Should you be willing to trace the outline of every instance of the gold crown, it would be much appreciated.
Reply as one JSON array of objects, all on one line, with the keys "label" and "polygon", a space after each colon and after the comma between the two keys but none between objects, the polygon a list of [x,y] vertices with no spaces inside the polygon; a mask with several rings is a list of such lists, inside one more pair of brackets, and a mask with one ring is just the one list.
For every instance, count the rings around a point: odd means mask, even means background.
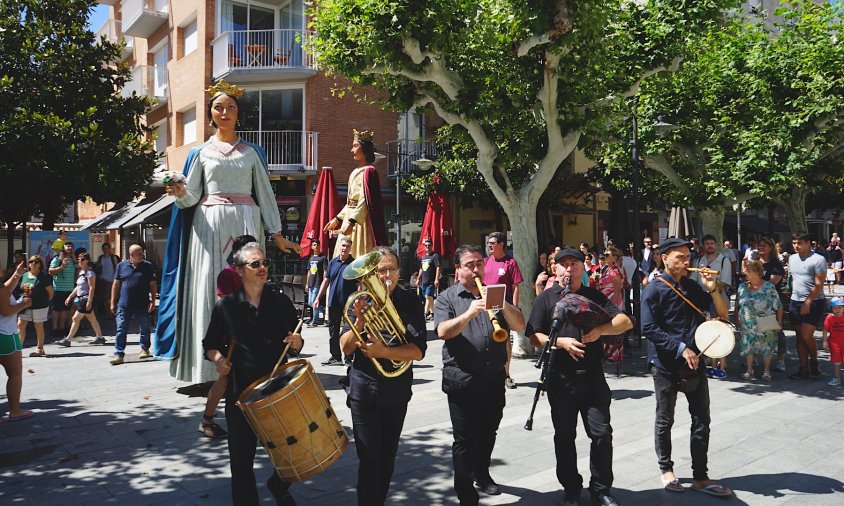
[{"label": "gold crown", "polygon": [[370,131],[359,131],[353,128],[354,138],[359,141],[373,142],[374,136],[374,132]]},{"label": "gold crown", "polygon": [[241,96],[245,93],[245,90],[235,85],[231,85],[222,79],[204,91],[210,96],[213,96],[218,93],[223,93],[237,98]]}]

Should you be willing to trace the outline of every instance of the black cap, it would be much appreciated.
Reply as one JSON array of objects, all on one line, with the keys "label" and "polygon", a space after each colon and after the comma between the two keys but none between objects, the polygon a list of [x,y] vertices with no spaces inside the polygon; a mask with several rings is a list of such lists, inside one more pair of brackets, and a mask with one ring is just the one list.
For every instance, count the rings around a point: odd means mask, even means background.
[{"label": "black cap", "polygon": [[586,259],[583,253],[576,249],[571,248],[563,249],[556,254],[554,258],[555,262],[559,262],[565,257],[572,257],[582,262]]},{"label": "black cap", "polygon": [[666,254],[671,249],[685,246],[687,247],[691,245],[691,242],[678,238],[669,238],[664,241],[659,245],[659,249],[661,254]]}]

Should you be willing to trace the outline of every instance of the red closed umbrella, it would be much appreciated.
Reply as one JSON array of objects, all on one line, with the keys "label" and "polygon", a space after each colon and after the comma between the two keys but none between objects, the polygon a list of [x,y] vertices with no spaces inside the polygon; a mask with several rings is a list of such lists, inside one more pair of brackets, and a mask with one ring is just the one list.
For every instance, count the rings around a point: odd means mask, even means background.
[{"label": "red closed umbrella", "polygon": [[425,248],[422,242],[426,239],[431,239],[433,251],[443,258],[451,257],[456,249],[456,245],[451,213],[449,204],[446,196],[435,190],[429,198],[417,250],[417,254],[419,258],[425,255]]},{"label": "red closed umbrella", "polygon": [[323,232],[324,226],[339,213],[341,209],[339,196],[333,172],[330,167],[323,167],[318,182],[300,244],[302,248],[301,258],[309,258],[313,253],[311,249],[311,241],[315,239],[319,240],[323,250],[329,257],[333,249],[333,243],[337,237],[331,237],[328,232]]}]

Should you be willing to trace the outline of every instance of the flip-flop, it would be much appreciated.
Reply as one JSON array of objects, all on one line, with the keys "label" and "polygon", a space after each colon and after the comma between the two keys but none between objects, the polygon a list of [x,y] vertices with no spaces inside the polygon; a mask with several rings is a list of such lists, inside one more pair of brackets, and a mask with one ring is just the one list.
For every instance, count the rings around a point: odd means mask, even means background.
[{"label": "flip-flop", "polygon": [[35,412],[30,410],[25,414],[16,417],[12,417],[4,418],[0,423],[10,423],[19,421],[33,417],[35,414]]},{"label": "flip-flop", "polygon": [[677,478],[673,480],[668,480],[661,478],[665,491],[676,493],[681,493],[685,491],[685,489]]},{"label": "flip-flop", "polygon": [[695,487],[693,484],[691,487],[692,490],[695,490],[705,494],[717,497],[725,497],[733,495],[731,491],[725,487],[717,483],[713,483],[703,487]]}]

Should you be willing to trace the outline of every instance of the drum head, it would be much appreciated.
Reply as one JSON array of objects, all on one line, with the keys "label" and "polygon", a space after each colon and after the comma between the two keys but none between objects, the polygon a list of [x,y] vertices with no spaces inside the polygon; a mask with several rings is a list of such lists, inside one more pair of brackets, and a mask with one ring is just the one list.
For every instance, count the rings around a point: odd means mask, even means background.
[{"label": "drum head", "polygon": [[252,392],[245,400],[246,403],[254,402],[267,397],[284,388],[300,376],[305,373],[307,369],[305,364],[297,364],[282,369],[273,377],[255,386]]},{"label": "drum head", "polygon": [[696,347],[708,357],[713,358],[721,358],[730,354],[734,347],[735,341],[734,327],[727,323],[717,320],[711,320],[701,324],[696,330],[694,339]]}]

